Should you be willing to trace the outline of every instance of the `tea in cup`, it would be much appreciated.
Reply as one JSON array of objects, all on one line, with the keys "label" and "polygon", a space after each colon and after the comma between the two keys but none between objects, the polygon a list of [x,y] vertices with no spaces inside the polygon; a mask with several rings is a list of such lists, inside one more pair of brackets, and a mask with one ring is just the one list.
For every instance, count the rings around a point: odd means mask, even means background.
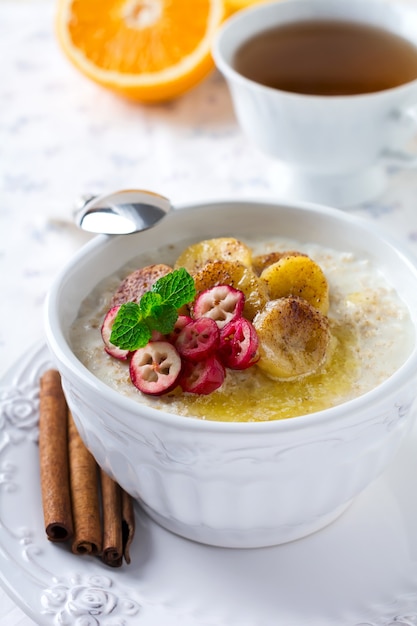
[{"label": "tea in cup", "polygon": [[355,204],[376,197],[386,186],[386,168],[388,161],[404,167],[417,166],[417,156],[402,150],[417,130],[417,10],[403,4],[378,0],[282,0],[256,6],[240,12],[228,20],[220,30],[213,48],[213,55],[217,66],[228,82],[238,120],[243,130],[259,149],[274,158],[270,173],[276,193],[283,198],[316,201],[341,207]]}]

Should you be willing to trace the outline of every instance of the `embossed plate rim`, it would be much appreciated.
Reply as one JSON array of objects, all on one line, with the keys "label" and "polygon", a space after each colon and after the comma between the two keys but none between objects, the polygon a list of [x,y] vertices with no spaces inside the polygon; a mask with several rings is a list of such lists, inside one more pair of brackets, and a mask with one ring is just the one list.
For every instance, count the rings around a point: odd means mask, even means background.
[{"label": "embossed plate rim", "polygon": [[403,447],[397,459],[387,472],[357,499],[342,517],[327,528],[307,538],[280,547],[256,550],[230,550],[199,545],[171,534],[154,523],[138,507],[136,511],[138,529],[132,552],[132,565],[114,571],[92,557],[74,557],[66,547],[49,544],[44,535],[37,467],[38,380],[42,371],[52,364],[45,344],[40,343],[28,350],[0,382],[0,584],[22,609],[39,624],[86,626],[173,626],[273,626],[278,622],[293,626],[383,626],[417,626],[417,453],[417,428]]}]

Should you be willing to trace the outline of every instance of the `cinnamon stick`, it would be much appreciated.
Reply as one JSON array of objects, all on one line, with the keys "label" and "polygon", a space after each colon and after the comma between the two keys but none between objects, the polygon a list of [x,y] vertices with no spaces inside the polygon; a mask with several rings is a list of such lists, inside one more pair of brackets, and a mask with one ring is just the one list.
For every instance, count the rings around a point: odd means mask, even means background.
[{"label": "cinnamon stick", "polygon": [[[62,388],[60,375],[57,370],[49,370],[41,377],[40,391],[39,447],[42,499],[46,533],[50,541],[65,541],[72,538],[71,550],[77,554],[102,554],[103,561],[108,565],[118,567],[122,565],[123,558],[130,564],[130,548],[135,532],[135,519],[132,497],[100,469],[102,499],[100,503],[99,494],[98,475],[99,469],[93,457],[82,441],[66,402]],[[100,513],[100,504],[102,511],[102,525]]]},{"label": "cinnamon stick", "polygon": [[132,498],[126,491],[122,490],[122,524],[123,546],[123,553],[126,563],[130,564],[130,547],[134,537],[135,531],[135,519],[133,502]]},{"label": "cinnamon stick", "polygon": [[84,444],[77,430],[73,417],[68,411],[68,439],[71,495],[74,525],[74,536],[71,548],[74,554],[97,554],[101,552],[102,538],[98,489],[98,473],[96,461]]},{"label": "cinnamon stick", "polygon": [[46,535],[51,542],[62,542],[71,538],[73,534],[73,523],[71,506],[68,461],[67,438],[67,407],[61,384],[61,378],[58,371],[52,369],[45,372],[42,376],[40,382],[39,446],[40,474],[43,512]]},{"label": "cinnamon stick", "polygon": [[123,544],[122,521],[122,491],[119,485],[114,481],[101,469],[102,512],[103,510],[103,548],[102,559],[104,563],[113,567],[121,567],[123,559]]}]

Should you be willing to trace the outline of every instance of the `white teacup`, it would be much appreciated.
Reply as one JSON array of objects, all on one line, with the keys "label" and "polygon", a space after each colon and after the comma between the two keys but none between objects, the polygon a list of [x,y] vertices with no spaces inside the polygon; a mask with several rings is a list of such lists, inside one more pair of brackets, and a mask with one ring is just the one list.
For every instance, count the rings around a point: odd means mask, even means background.
[{"label": "white teacup", "polygon": [[275,158],[270,168],[274,187],[279,197],[320,202],[340,207],[351,205],[377,197],[385,189],[387,161],[403,167],[417,166],[417,157],[401,150],[417,131],[417,80],[377,92],[344,96],[324,96],[295,93],[265,86],[241,75],[234,67],[234,56],[238,48],[249,39],[260,32],[288,22],[323,19],[354,21],[379,27],[401,36],[417,46],[417,10],[393,0],[282,0],[255,6],[234,15],[221,27],[213,47],[213,55],[217,66],[228,82],[238,120],[244,132],[260,150]]}]

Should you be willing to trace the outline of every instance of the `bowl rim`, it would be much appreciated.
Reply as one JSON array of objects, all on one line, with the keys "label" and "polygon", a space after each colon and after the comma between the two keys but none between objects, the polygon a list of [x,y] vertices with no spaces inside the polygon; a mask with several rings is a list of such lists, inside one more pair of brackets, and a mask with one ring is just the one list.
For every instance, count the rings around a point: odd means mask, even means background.
[{"label": "bowl rim", "polygon": [[[163,423],[177,429],[229,433],[249,432],[262,434],[268,432],[285,432],[315,428],[320,424],[331,422],[339,424],[351,419],[351,415],[360,414],[370,405],[378,404],[396,393],[414,375],[417,379],[417,321],[414,325],[414,345],[408,357],[394,373],[374,388],[355,398],[326,409],[285,419],[250,422],[207,420],[192,416],[179,415],[141,403],[118,392],[96,377],[74,354],[60,324],[57,309],[60,289],[68,273],[83,259],[95,250],[107,245],[111,240],[123,238],[131,235],[96,235],[79,249],[56,275],[46,295],[44,310],[44,324],[47,344],[52,355],[58,362],[57,369],[64,373],[69,372],[71,378],[82,378],[82,383],[91,393],[99,393],[101,398],[111,405],[119,405],[121,409],[125,409],[128,415],[137,418],[139,413],[147,419]],[[193,211],[220,205],[252,205],[270,207],[285,207],[297,210],[317,211],[321,214],[331,216],[369,232],[391,248],[403,263],[415,274],[417,283],[417,260],[413,258],[411,251],[404,252],[399,241],[367,219],[328,206],[307,202],[291,202],[261,198],[224,199],[190,202],[176,205],[173,211]],[[132,427],[132,423],[118,414],[116,420]]]}]

